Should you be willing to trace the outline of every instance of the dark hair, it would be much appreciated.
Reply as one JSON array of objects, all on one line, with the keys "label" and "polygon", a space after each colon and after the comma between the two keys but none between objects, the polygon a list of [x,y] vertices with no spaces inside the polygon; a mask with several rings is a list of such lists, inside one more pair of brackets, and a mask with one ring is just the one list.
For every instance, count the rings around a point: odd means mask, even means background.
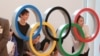
[{"label": "dark hair", "polygon": [[10,30],[11,31],[12,31],[11,27]]},{"label": "dark hair", "polygon": [[82,15],[79,15],[76,21],[77,24],[79,20],[79,19],[84,17],[80,16]]},{"label": "dark hair", "polygon": [[40,34],[37,35],[40,36]]},{"label": "dark hair", "polygon": [[24,13],[28,13],[30,12],[26,9],[25,9],[20,13],[19,17],[22,15],[26,14]]}]

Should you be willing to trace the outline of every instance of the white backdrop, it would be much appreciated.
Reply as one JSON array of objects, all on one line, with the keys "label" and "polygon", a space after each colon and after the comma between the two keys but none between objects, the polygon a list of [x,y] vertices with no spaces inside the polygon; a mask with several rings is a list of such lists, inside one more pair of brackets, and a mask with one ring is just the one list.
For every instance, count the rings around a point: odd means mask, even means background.
[{"label": "white backdrop", "polygon": [[[94,56],[100,56],[100,31],[98,35],[99,36],[95,39],[94,46]],[[96,8],[95,6],[97,13],[98,11],[99,18],[100,16],[100,8],[99,3],[100,5],[100,0],[96,0],[96,5],[95,3]]]}]

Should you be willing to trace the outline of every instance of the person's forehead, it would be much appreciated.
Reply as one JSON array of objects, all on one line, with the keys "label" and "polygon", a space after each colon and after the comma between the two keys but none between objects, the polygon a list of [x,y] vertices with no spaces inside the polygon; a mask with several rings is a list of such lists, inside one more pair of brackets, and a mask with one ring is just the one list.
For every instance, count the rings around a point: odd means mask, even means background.
[{"label": "person's forehead", "polygon": [[83,20],[85,19],[81,17],[80,19],[79,17],[79,20]]}]

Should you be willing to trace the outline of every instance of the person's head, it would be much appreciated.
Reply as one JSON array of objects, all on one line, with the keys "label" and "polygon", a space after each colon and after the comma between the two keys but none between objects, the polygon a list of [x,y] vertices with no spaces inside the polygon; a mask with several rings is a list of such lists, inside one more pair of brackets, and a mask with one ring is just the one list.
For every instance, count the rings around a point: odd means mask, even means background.
[{"label": "person's head", "polygon": [[19,19],[26,22],[29,16],[29,11],[26,9],[22,10],[22,11],[19,16],[21,18]]},{"label": "person's head", "polygon": [[34,39],[33,40],[33,44],[37,44],[39,42],[40,38],[40,34],[38,34],[38,36]]},{"label": "person's head", "polygon": [[79,15],[77,20],[76,23],[77,23],[82,27],[84,24],[84,18],[80,15]]},{"label": "person's head", "polygon": [[10,37],[12,37],[13,32],[11,28],[9,32]]}]

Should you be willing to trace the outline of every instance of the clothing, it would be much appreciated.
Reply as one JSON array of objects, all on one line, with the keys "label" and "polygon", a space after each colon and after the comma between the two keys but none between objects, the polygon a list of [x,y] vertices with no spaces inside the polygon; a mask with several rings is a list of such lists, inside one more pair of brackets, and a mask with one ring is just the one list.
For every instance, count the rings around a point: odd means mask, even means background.
[{"label": "clothing", "polygon": [[[89,48],[87,52],[83,54],[79,54],[79,56],[88,56],[89,50]],[[72,53],[76,52],[75,51],[73,46],[72,49]]]},{"label": "clothing", "polygon": [[[20,56],[24,56],[22,55],[26,52],[24,51],[28,51],[27,47],[26,42],[18,37],[14,34],[13,35],[15,38],[17,42],[17,47],[19,55]],[[18,26],[21,33],[26,36],[28,30],[30,26],[28,26],[30,25],[26,23],[26,25],[21,25],[18,21]]]},{"label": "clothing", "polygon": [[0,56],[8,56],[7,49],[7,42],[9,41],[9,37],[8,39],[9,35],[9,21],[5,19],[1,18],[0,19]]},{"label": "clothing", "polygon": [[[41,42],[41,46],[40,50],[42,50],[42,52],[45,45],[46,41],[49,45],[50,44],[50,40],[45,37],[45,39]],[[55,47],[54,50],[55,51],[58,49]],[[60,42],[63,43],[63,41]]]},{"label": "clothing", "polygon": [[[82,28],[85,35],[85,37],[90,37],[89,30],[88,26],[86,25],[85,24]],[[88,43],[85,43],[85,46],[82,53],[83,54],[87,52],[89,48]]]},{"label": "clothing", "polygon": [[[80,46],[81,46],[81,42],[74,38],[73,40],[74,48],[75,51],[79,50]],[[89,29],[87,25],[83,25],[82,29],[85,35],[85,37],[90,37],[89,33]],[[89,48],[88,43],[85,43],[84,49],[83,50],[81,54],[83,54],[87,53],[87,52]]]},{"label": "clothing", "polygon": [[15,37],[14,38],[13,36],[11,41],[15,43],[15,49],[14,56],[18,56],[17,44]]},{"label": "clothing", "polygon": [[[10,47],[8,47],[8,48],[12,49],[9,54],[9,56],[18,56],[18,51],[17,51],[17,43],[16,43],[16,39],[14,37],[12,37],[9,39],[9,43],[11,44],[11,43],[14,43],[14,45],[11,47],[11,45],[10,45]],[[10,42],[12,42],[10,43]],[[8,44],[8,43],[7,43]],[[11,47],[11,48],[10,47]]]},{"label": "clothing", "polygon": [[50,44],[50,40],[45,37],[45,39],[41,42],[41,46],[40,50],[44,51],[43,50],[44,46],[46,42],[49,44]]}]

